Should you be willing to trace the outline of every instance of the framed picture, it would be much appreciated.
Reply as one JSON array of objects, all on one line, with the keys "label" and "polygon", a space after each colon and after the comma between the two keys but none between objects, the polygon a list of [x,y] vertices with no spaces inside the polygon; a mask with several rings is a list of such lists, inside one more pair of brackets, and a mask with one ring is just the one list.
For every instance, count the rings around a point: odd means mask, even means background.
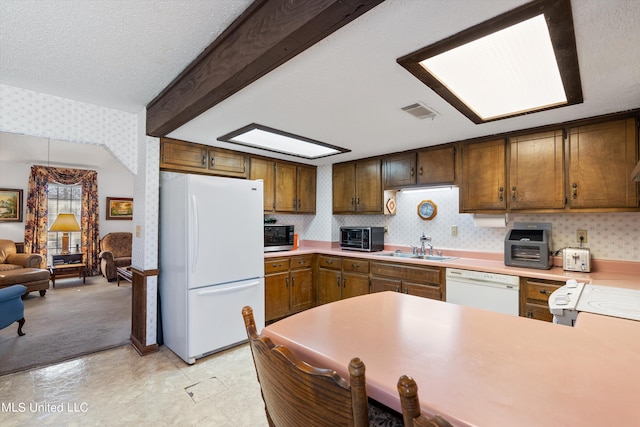
[{"label": "framed picture", "polygon": [[115,197],[107,197],[106,199],[107,205],[106,220],[132,220],[133,214],[133,198]]},{"label": "framed picture", "polygon": [[0,188],[0,221],[5,222],[23,222],[22,216],[23,189],[4,189]]}]

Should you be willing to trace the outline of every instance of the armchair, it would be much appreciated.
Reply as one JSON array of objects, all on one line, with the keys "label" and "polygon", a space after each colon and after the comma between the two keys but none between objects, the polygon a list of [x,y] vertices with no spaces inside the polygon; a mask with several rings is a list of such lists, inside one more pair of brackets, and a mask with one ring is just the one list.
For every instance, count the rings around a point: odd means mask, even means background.
[{"label": "armchair", "polygon": [[20,285],[15,285],[0,289],[0,329],[7,327],[13,323],[18,321],[18,335],[22,336],[26,334],[21,330],[25,322],[24,315],[24,304],[21,298],[25,293],[27,289],[26,286]]},{"label": "armchair", "polygon": [[109,281],[113,281],[117,279],[116,267],[125,267],[131,265],[132,247],[132,233],[128,232],[116,232],[105,235],[100,242],[100,247],[101,251],[99,255],[101,272],[104,277]]}]

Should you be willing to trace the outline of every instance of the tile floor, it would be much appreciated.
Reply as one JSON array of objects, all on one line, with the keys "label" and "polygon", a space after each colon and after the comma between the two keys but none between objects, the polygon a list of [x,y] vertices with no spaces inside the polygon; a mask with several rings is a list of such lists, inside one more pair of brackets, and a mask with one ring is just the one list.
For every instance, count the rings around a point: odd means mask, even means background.
[{"label": "tile floor", "polygon": [[123,425],[160,426],[186,426],[191,425],[225,427],[267,426],[264,408],[249,346],[245,344],[198,360],[194,365],[187,365],[164,345],[156,352],[142,357],[129,345],[46,367],[0,377],[0,426],[119,426]]}]

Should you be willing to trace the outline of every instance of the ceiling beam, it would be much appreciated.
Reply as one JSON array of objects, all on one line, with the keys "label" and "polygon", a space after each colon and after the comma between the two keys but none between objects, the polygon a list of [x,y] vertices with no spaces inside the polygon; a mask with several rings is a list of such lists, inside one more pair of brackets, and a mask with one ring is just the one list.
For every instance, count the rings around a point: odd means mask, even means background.
[{"label": "ceiling beam", "polygon": [[147,106],[146,134],[157,137],[163,137],[240,90],[379,4],[385,0],[256,0],[246,11],[209,46],[171,83],[153,100]]}]

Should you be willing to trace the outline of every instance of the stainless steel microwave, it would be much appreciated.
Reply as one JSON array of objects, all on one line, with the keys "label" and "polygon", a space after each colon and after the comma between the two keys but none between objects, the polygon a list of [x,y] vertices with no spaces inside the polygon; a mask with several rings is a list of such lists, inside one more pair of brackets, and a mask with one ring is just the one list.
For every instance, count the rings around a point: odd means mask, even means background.
[{"label": "stainless steel microwave", "polygon": [[286,251],[294,249],[294,225],[286,225],[264,224],[264,252]]},{"label": "stainless steel microwave", "polygon": [[340,245],[342,249],[372,252],[384,250],[384,227],[340,227]]}]

